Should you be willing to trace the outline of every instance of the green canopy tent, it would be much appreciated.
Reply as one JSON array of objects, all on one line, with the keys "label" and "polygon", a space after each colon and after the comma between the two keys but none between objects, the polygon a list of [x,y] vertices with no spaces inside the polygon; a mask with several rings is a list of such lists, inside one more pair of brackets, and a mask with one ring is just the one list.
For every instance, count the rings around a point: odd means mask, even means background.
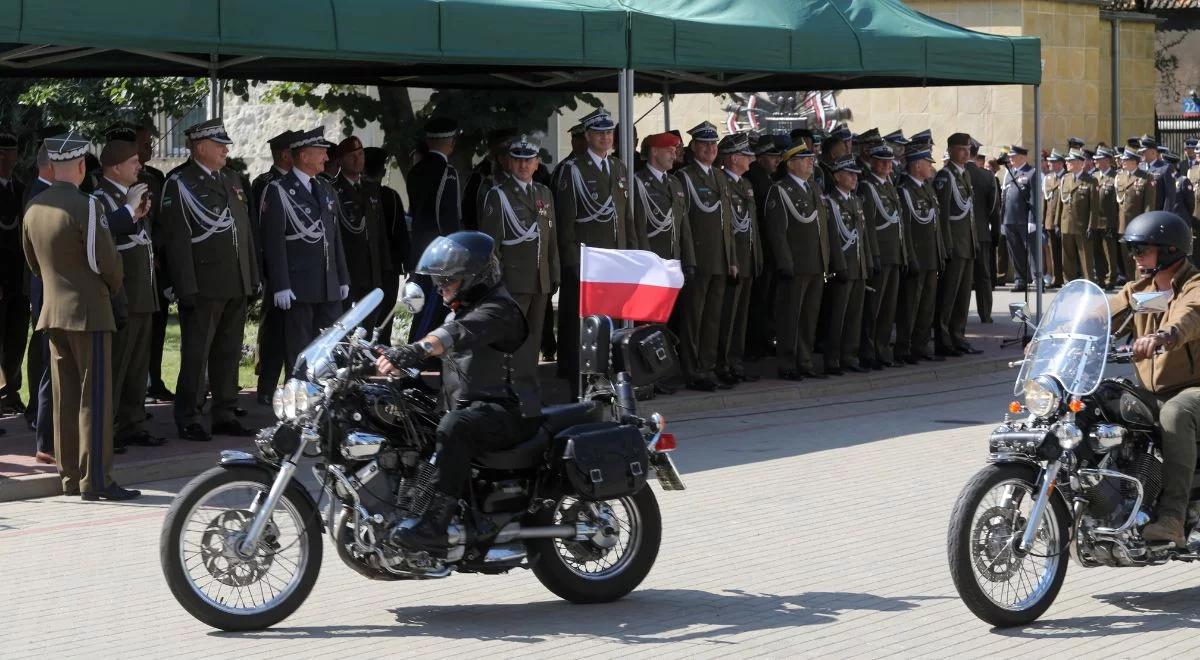
[{"label": "green canopy tent", "polygon": [[623,155],[632,157],[633,92],[704,92],[990,84],[1033,85],[1035,104],[1035,150],[1040,151],[1040,42],[1037,38],[995,36],[967,30],[918,13],[897,0],[256,0],[123,0],[118,15],[109,6],[89,0],[0,0],[0,77],[209,76],[215,79],[263,79],[446,88],[512,88],[620,92]]}]

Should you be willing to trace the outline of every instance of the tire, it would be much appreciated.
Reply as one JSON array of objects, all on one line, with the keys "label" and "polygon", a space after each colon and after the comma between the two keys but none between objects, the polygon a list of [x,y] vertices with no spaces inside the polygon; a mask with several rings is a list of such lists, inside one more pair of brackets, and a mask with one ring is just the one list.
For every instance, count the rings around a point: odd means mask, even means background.
[{"label": "tire", "polygon": [[[623,507],[633,507],[636,511],[636,517],[631,516],[630,526],[637,529],[637,546],[625,551],[631,553],[627,560],[623,554],[617,562],[622,568],[612,574],[585,577],[569,565],[563,555],[569,545],[599,550],[589,541],[577,542],[559,539],[529,539],[526,543],[531,555],[537,558],[531,569],[540,582],[553,593],[570,602],[581,604],[603,603],[618,600],[637,588],[652,568],[660,548],[662,527],[660,510],[651,488],[647,485],[632,496],[600,504],[618,503]],[[535,515],[530,524],[540,526],[556,524],[555,515],[563,508],[564,500],[560,500],[554,511],[544,510]]]},{"label": "tire", "polygon": [[[216,467],[198,476],[183,488],[172,504],[165,519],[160,539],[160,562],[170,590],[184,609],[201,622],[218,629],[229,631],[259,630],[272,626],[290,615],[304,602],[314,585],[321,566],[322,550],[320,520],[302,486],[293,481],[285,491],[272,516],[272,525],[286,513],[290,519],[299,516],[296,540],[265,554],[269,565],[285,566],[276,558],[294,546],[305,552],[283,591],[290,591],[266,608],[238,612],[223,608],[201,594],[188,573],[181,549],[184,545],[181,540],[194,507],[215,491],[225,488],[261,486],[264,493],[270,490],[274,475],[263,469],[250,466],[236,466],[231,468]],[[210,558],[227,566],[237,565],[216,554],[196,554],[202,558],[195,568],[208,567]],[[215,538],[219,534],[209,533],[217,523],[216,518],[209,522],[204,538]],[[238,521],[245,522],[245,511],[227,509],[225,513],[233,513]],[[210,569],[207,576],[217,580]],[[220,597],[219,585],[215,600]]]},{"label": "tire", "polygon": [[[975,544],[978,531],[984,528],[995,530],[996,526],[988,526],[983,516],[976,520],[976,513],[987,495],[1006,484],[1019,484],[1030,492],[1026,496],[1030,508],[1037,494],[1035,487],[1039,471],[1032,466],[1013,464],[995,464],[982,469],[967,482],[952,511],[948,535],[948,558],[953,582],[964,604],[980,619],[996,627],[1008,627],[1026,625],[1038,619],[1053,603],[1064,581],[1069,557],[1067,549],[1071,516],[1062,497],[1052,494],[1041,524],[1055,536],[1044,539],[1044,546],[1036,552],[1043,557],[1028,555],[1014,561],[1010,549],[996,550],[998,546],[985,543],[986,549]],[[1029,562],[1035,564],[1043,559],[1047,562],[1041,577],[1024,583],[1034,585],[1029,596],[1011,604],[1002,604],[993,599],[982,584],[1007,582],[1003,580],[991,580],[974,570],[988,558],[975,555],[978,548],[995,556],[988,568],[1006,564],[1020,570]],[[990,518],[1024,530],[1024,523],[1015,526],[993,512]],[[1046,515],[1054,518],[1048,525]],[[1000,507],[996,512],[1012,510]],[[1013,538],[1021,531],[1014,529]],[[1027,518],[1029,511],[1021,509]]]}]

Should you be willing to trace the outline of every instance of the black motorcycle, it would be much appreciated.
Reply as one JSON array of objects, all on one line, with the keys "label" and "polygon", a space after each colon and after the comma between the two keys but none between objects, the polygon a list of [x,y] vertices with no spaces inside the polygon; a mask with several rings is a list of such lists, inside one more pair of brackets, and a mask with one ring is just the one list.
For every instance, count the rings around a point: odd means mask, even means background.
[{"label": "black motorcycle", "polygon": [[[273,404],[279,423],[258,433],[255,453],[224,451],[218,466],[196,477],[179,492],[165,519],[160,542],[160,559],[169,588],[183,607],[200,621],[225,631],[262,629],[283,620],[298,608],[313,588],[322,562],[321,532],[327,532],[341,560],[364,577],[380,580],[433,579],[459,573],[499,574],[526,567],[553,593],[576,604],[616,601],[639,585],[655,562],[661,539],[660,510],[646,478],[656,476],[663,491],[685,488],[668,454],[676,445],[661,415],[637,416],[632,388],[662,375],[675,359],[663,328],[652,326],[614,330],[606,317],[588,317],[592,368],[581,402],[544,408],[537,434],[511,448],[486,454],[475,460],[469,485],[449,529],[450,545],[445,557],[406,548],[395,540],[398,532],[426,511],[435,490],[435,430],[441,414],[435,394],[412,369],[401,377],[373,378],[376,354],[359,325],[381,303],[382,292],[375,289],[304,350],[297,362],[296,375],[274,393]],[[302,459],[308,458],[320,487],[324,508],[295,477]],[[409,286],[402,302],[416,311],[423,302],[417,287]]]},{"label": "black motorcycle", "polygon": [[[1164,481],[1157,399],[1126,378],[1103,378],[1106,364],[1130,362],[1129,347],[1112,349],[1113,338],[1122,336],[1124,327],[1110,334],[1110,311],[1104,291],[1089,281],[1077,279],[1063,288],[1049,307],[1030,344],[1017,380],[1016,393],[1024,402],[1014,401],[1004,423],[991,432],[989,465],[974,475],[960,494],[951,517],[948,539],[950,571],[961,600],[981,619],[997,627],[1025,625],[1039,618],[1055,600],[1065,577],[1068,556],[1084,567],[1156,566],[1172,560],[1195,561],[1200,557],[1200,471],[1196,475],[1186,523],[1187,547],[1145,542],[1140,533],[1150,520]],[[1134,295],[1134,313],[1165,312],[1168,296],[1155,292]],[[1010,305],[1014,320],[1027,322],[1021,304]]]}]

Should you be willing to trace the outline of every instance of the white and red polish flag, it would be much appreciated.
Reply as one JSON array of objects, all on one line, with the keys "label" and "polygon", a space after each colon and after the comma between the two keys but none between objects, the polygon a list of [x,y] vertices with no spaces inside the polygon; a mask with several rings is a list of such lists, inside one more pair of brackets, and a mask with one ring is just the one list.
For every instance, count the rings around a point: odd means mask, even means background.
[{"label": "white and red polish flag", "polygon": [[658,322],[667,322],[684,280],[680,260],[665,260],[650,251],[592,248],[581,245],[580,317],[601,314],[624,320]]}]

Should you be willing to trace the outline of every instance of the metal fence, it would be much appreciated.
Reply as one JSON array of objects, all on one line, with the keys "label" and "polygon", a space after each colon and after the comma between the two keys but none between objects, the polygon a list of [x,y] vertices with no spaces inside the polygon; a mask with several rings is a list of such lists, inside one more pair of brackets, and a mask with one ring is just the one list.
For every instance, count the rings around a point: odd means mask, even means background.
[{"label": "metal fence", "polygon": [[1184,140],[1189,137],[1200,137],[1200,118],[1185,117],[1184,115],[1159,115],[1156,120],[1156,139],[1160,145],[1167,146],[1173,153],[1182,154],[1184,147]]},{"label": "metal fence", "polygon": [[185,128],[206,119],[207,113],[206,105],[202,101],[181,117],[173,118],[165,114],[160,114],[155,120],[155,125],[159,137],[156,140],[153,160],[171,160],[187,158],[188,153],[186,146],[186,138],[182,132]]}]

